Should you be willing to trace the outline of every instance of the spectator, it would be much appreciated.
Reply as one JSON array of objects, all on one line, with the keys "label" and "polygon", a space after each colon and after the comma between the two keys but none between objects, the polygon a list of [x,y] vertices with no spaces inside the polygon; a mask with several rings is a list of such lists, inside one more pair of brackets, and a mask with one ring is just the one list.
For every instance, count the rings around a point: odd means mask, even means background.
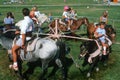
[{"label": "spectator", "polygon": [[53,19],[52,13],[49,13],[48,16],[50,23]]},{"label": "spectator", "polygon": [[39,10],[38,10],[37,6],[34,6],[35,13],[34,11],[35,17],[37,17],[37,18],[41,15]]},{"label": "spectator", "polygon": [[103,23],[108,24],[108,11],[104,11],[102,16],[100,18],[100,22],[105,22]]},{"label": "spectator", "polygon": [[34,6],[31,11],[30,14],[30,16],[38,25],[39,21],[38,19],[41,14],[40,15],[40,10],[39,12],[37,6]]},{"label": "spectator", "polygon": [[31,17],[33,21],[38,24],[39,22],[37,18],[38,17],[40,13],[37,11],[37,7],[35,5],[30,12],[30,19]]},{"label": "spectator", "polygon": [[8,12],[6,17],[4,19],[5,28],[6,30],[11,29],[14,25],[14,17],[12,13],[13,12]]},{"label": "spectator", "polygon": [[71,9],[71,14],[70,12],[71,16],[71,19],[73,19],[77,20],[77,11],[73,9]]}]

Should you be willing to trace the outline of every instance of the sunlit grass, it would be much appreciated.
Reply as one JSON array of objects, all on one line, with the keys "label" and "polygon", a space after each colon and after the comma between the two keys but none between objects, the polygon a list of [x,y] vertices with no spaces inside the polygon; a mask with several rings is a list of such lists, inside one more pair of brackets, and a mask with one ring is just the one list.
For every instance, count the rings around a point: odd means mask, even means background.
[{"label": "sunlit grass", "polygon": [[[104,10],[108,10],[109,14],[109,19],[115,20],[119,20],[120,19],[120,15],[118,9],[119,11],[119,6],[113,6],[109,7],[105,6],[97,6],[89,5],[89,7],[88,9],[86,4],[87,4],[96,3],[92,1],[94,0],[66,0],[70,2],[68,2],[64,3],[63,0],[33,0],[33,2],[29,2],[29,0],[24,0],[26,1],[25,4],[17,4],[19,3],[10,4],[10,6],[6,5],[8,4],[0,6],[0,14],[1,12],[0,18],[0,22],[2,22],[4,18],[5,17],[7,12],[10,11],[14,13],[15,19],[16,22],[22,19],[23,19],[22,13],[21,12],[22,8],[27,7],[30,9],[31,9],[33,5],[38,5],[38,9],[39,9],[41,13],[46,13],[44,14],[52,13],[53,16],[59,16],[61,19],[61,17],[63,10],[63,6],[67,4],[68,5],[76,4],[79,6],[70,6],[73,7],[76,11],[77,9],[78,16],[86,16],[89,18],[90,22],[95,22],[99,20],[99,18]],[[100,66],[100,70],[101,71],[97,72],[94,71],[90,79],[89,79],[87,79],[85,74],[81,73],[78,69],[79,68],[76,68],[75,64],[73,64],[69,67],[68,76],[68,80],[91,80],[91,79],[96,80],[119,80],[120,78],[120,67],[119,69],[120,63],[120,49],[119,44],[113,44],[112,47],[113,52],[111,53],[108,64],[109,63],[107,67],[102,66],[102,63]],[[5,50],[1,50],[0,51],[0,80],[16,80],[16,77],[10,71],[8,67],[10,63],[9,63],[7,55]],[[79,52],[79,47],[81,43],[81,41],[69,40],[67,40],[66,43],[70,46],[71,50],[70,54],[72,55],[75,60],[80,66],[80,68],[82,68],[81,65],[82,61],[78,60],[78,56],[80,51]],[[30,80],[37,80],[39,76],[41,73],[41,68],[37,67],[35,70],[35,72],[30,76]],[[120,22],[114,22],[115,29],[117,30],[117,37],[116,41],[120,42],[120,36],[119,38],[120,32],[120,27],[119,29],[120,23]],[[61,79],[61,75],[60,70],[58,70],[56,76],[55,75],[56,80],[60,80]],[[86,34],[86,29],[81,30],[76,32],[78,34]],[[26,62],[24,62],[23,66],[24,64],[23,72],[27,69]],[[56,6],[40,6],[42,5],[58,5]],[[114,23],[110,20],[109,23],[112,24]],[[1,0],[0,3],[1,5],[3,0]],[[21,5],[25,5],[28,4],[28,6],[23,6]],[[51,71],[51,68],[49,68],[49,71]],[[53,80],[53,78],[48,79],[51,80]],[[79,5],[81,4],[85,4],[86,5]],[[16,6],[11,6],[13,5],[18,5]],[[68,54],[67,57],[70,57]],[[89,67],[88,65],[86,68]],[[44,25],[47,26],[47,24]],[[86,37],[85,35],[84,37]],[[1,46],[0,48],[1,49]]]}]

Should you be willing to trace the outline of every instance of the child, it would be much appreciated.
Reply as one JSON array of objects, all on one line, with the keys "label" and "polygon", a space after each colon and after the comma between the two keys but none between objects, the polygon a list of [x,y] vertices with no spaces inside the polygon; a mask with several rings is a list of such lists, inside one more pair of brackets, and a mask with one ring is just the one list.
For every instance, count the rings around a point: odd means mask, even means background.
[{"label": "child", "polygon": [[103,49],[103,55],[106,55],[106,50],[107,44],[105,42],[106,31],[105,30],[105,26],[104,22],[101,22],[100,24],[100,28],[99,26],[95,32],[95,37],[99,39],[101,42]]},{"label": "child", "polygon": [[68,6],[64,6],[64,11],[62,15],[63,20],[68,23],[68,30],[70,30],[71,21],[70,18],[70,12],[71,8]]}]

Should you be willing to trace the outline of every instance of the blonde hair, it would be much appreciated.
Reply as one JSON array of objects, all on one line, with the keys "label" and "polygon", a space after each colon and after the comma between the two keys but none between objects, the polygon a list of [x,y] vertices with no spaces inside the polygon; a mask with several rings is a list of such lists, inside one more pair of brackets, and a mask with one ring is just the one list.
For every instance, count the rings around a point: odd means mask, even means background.
[{"label": "blonde hair", "polygon": [[37,10],[37,6],[33,6],[32,9],[32,10],[36,11]]}]

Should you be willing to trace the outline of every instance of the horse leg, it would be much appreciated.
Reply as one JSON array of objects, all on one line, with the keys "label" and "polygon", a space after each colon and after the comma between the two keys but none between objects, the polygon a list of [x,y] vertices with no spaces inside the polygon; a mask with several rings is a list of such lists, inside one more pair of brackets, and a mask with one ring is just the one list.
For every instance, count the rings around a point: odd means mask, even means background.
[{"label": "horse leg", "polygon": [[111,47],[112,46],[108,47],[106,51],[108,53],[106,55],[102,55],[102,57],[101,61],[102,61],[104,66],[107,66],[107,62],[110,54],[112,52]]},{"label": "horse leg", "polygon": [[[57,73],[58,68],[59,67],[55,64],[51,72],[48,76],[48,78],[52,76],[55,76],[56,71]],[[54,80],[56,80],[55,78]]]},{"label": "horse leg", "polygon": [[32,75],[36,67],[41,67],[41,60],[36,60],[38,61],[28,62],[27,64],[28,68],[23,74],[23,78],[26,80],[28,80],[30,75]]},{"label": "horse leg", "polygon": [[17,61],[18,65],[18,71],[15,71],[16,75],[21,79],[23,79],[22,72],[22,63],[23,63],[19,56],[18,57]]},{"label": "horse leg", "polygon": [[39,79],[40,80],[46,80],[45,75],[46,73],[47,75],[48,68],[44,68],[42,72],[42,74]]},{"label": "horse leg", "polygon": [[13,62],[12,54],[11,50],[8,50],[7,55],[8,53],[8,58],[10,62]]},{"label": "horse leg", "polygon": [[104,66],[107,66],[107,62],[109,54],[107,55],[102,55],[102,62]]},{"label": "horse leg", "polygon": [[28,67],[27,72],[26,70],[23,74],[23,78],[26,80],[30,79],[29,78],[29,75],[33,74],[34,70],[36,66],[35,66],[30,63],[29,65],[28,63]]},{"label": "horse leg", "polygon": [[59,68],[61,69],[62,73],[63,80],[67,80],[67,70],[63,63],[62,64],[63,60],[61,63],[61,60],[60,59],[56,59],[56,61],[55,61]]},{"label": "horse leg", "polygon": [[48,65],[49,61],[45,59],[46,60],[41,60],[42,64],[42,74],[40,76],[39,80],[46,80],[45,75],[46,74],[47,74],[48,69]]},{"label": "horse leg", "polygon": [[87,77],[90,77],[92,72],[97,65],[99,60],[99,56],[98,55],[95,59],[94,57],[94,61],[90,64],[90,68],[87,74]]},{"label": "horse leg", "polygon": [[99,70],[99,69],[98,65],[100,60],[99,57],[101,56],[97,56],[97,58],[95,62],[96,66],[95,64],[96,70],[97,73]]},{"label": "horse leg", "polygon": [[82,65],[84,67],[88,64],[88,60],[87,56],[85,56],[84,61]]}]

